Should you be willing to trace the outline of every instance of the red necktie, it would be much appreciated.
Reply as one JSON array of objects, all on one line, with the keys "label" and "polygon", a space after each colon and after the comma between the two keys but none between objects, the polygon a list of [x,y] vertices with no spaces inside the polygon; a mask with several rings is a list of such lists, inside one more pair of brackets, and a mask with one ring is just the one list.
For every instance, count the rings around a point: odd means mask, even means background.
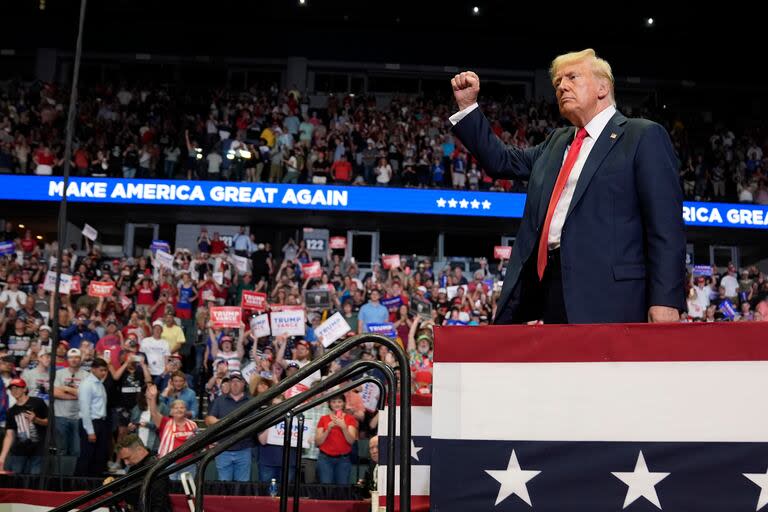
[{"label": "red necktie", "polygon": [[548,239],[551,221],[558,203],[573,167],[577,159],[584,139],[587,135],[585,128],[580,128],[577,133],[574,141],[571,145],[564,162],[560,170],[551,196],[539,242],[537,258],[537,270],[540,281],[543,277],[547,263]]}]

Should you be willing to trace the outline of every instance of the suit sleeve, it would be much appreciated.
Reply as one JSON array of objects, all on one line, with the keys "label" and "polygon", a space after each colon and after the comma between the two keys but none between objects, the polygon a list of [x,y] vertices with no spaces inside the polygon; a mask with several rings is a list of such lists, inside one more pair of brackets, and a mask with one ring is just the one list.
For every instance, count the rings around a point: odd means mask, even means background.
[{"label": "suit sleeve", "polygon": [[535,162],[541,153],[545,142],[533,148],[523,149],[504,145],[500,139],[494,134],[487,119],[478,107],[459,121],[452,129],[454,133],[474,156],[478,159],[482,168],[491,176],[497,178],[515,178],[528,180]]},{"label": "suit sleeve", "polygon": [[679,163],[666,130],[661,126],[654,123],[647,128],[641,138],[635,157],[636,181],[644,227],[648,291],[648,305],[653,306],[666,306],[685,310],[685,252],[686,242],[682,212],[682,192],[679,185],[678,174]]}]

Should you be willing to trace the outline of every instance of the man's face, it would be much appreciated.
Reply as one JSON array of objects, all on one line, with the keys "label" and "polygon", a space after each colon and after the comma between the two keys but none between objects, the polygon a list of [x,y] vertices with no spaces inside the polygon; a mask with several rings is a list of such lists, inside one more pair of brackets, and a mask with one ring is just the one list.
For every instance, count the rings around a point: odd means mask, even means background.
[{"label": "man's face", "polygon": [[13,398],[18,401],[24,394],[26,390],[27,389],[23,387],[14,386],[10,387],[10,392]]},{"label": "man's face", "polygon": [[244,387],[244,383],[241,379],[237,378],[230,379],[230,393],[234,395],[239,395],[243,393]]},{"label": "man's face", "polygon": [[106,377],[107,375],[107,371],[108,371],[106,367],[96,367],[92,369],[92,372],[98,379],[103,381]]},{"label": "man's face", "polygon": [[589,62],[585,61],[565,65],[560,68],[554,78],[553,82],[560,112],[565,118],[576,124],[578,120],[589,121],[596,112],[599,99],[608,95],[608,89],[604,81],[596,78]]},{"label": "man's face", "polygon": [[68,356],[67,359],[70,368],[76,369],[80,367],[81,365],[81,356]]},{"label": "man's face", "polygon": [[143,458],[145,454],[144,451],[139,448],[121,448],[118,453],[119,458],[123,461],[124,464],[131,466],[138,464]]},{"label": "man's face", "polygon": [[373,462],[378,464],[379,460],[379,454],[378,439],[373,437],[369,444],[369,451],[370,457]]},{"label": "man's face", "polygon": [[377,290],[373,290],[370,295],[370,297],[371,301],[375,302],[379,300],[380,296],[378,291]]}]

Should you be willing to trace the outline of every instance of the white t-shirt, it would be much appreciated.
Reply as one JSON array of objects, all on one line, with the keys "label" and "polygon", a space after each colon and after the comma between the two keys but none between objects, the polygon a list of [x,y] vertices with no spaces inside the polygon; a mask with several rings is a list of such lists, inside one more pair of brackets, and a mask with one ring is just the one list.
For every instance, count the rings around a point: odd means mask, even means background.
[{"label": "white t-shirt", "polygon": [[738,294],[739,285],[738,280],[733,276],[727,275],[722,278],[720,285],[725,288],[725,297],[736,297]]},{"label": "white t-shirt", "polygon": [[376,179],[377,183],[386,184],[390,182],[392,174],[392,170],[390,165],[386,164],[377,168],[377,174]]},{"label": "white t-shirt", "polygon": [[153,376],[158,376],[163,373],[167,356],[172,355],[167,341],[163,339],[156,339],[152,337],[147,337],[142,340],[140,344],[140,349],[146,356],[149,367],[150,374]]},{"label": "white t-shirt", "polygon": [[220,171],[220,167],[223,160],[221,156],[217,153],[210,153],[206,158],[208,162],[208,173],[213,174],[218,174]]}]

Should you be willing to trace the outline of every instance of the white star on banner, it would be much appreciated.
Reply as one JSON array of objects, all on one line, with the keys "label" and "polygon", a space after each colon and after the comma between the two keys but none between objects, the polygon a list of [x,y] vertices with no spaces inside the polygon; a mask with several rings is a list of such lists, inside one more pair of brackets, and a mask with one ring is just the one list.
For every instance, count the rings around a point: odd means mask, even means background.
[{"label": "white star on banner", "polygon": [[488,200],[484,200],[482,203],[483,209],[490,209],[492,203],[489,201]]},{"label": "white star on banner", "polygon": [[462,209],[466,209],[468,207],[469,203],[466,199],[462,199],[459,204]]},{"label": "white star on banner", "polygon": [[446,204],[446,200],[441,197],[436,201],[438,207],[440,208],[444,208]]},{"label": "white star on banner", "polygon": [[649,472],[647,465],[641,450],[640,452],[633,472],[612,472],[612,474],[626,484],[628,487],[627,493],[623,507],[624,510],[632,503],[641,497],[644,497],[662,511],[662,508],[654,486],[667,477],[671,473],[655,472]]},{"label": "white star on banner", "polygon": [[755,474],[742,474],[747,478],[761,488],[761,491],[758,500],[756,511],[758,511],[765,506],[768,502],[768,470],[765,474],[761,473]]},{"label": "white star on banner", "polygon": [[454,199],[452,197],[448,202],[449,207],[452,208],[456,208],[458,202]]},{"label": "white star on banner", "polygon": [[411,453],[411,457],[417,461],[419,461],[419,457],[418,455],[421,450],[423,450],[423,447],[416,447],[416,446],[413,440],[411,440],[411,449],[410,447]]},{"label": "white star on banner", "polygon": [[495,504],[496,506],[510,496],[516,494],[526,503],[532,507],[532,503],[527,488],[527,483],[542,471],[528,470],[522,470],[514,450],[513,450],[506,470],[486,470],[487,475],[488,474],[501,484]]},{"label": "white star on banner", "polygon": [[472,202],[471,200],[471,205],[472,209],[478,209],[480,205],[480,202],[475,199]]}]

